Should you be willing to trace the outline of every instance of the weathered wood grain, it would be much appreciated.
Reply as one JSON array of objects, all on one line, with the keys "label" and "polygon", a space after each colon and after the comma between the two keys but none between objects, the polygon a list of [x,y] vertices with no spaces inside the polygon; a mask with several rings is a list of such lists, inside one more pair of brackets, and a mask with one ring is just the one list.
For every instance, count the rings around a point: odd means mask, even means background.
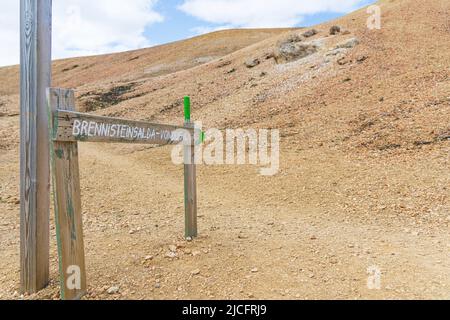
[{"label": "weathered wood grain", "polygon": [[56,126],[56,130],[53,137],[54,141],[76,142],[74,141],[91,142],[128,143],[144,144],[165,145],[176,144],[182,142],[184,137],[190,137],[193,143],[194,129],[160,124],[156,124],[140,121],[135,121],[116,118],[105,117],[81,113],[58,110],[54,114],[54,122]]},{"label": "weathered wood grain", "polygon": [[[61,298],[67,300],[80,299],[86,292],[86,275],[82,220],[80,178],[79,179],[78,147],[77,142],[67,142],[53,141],[51,133],[49,137],[51,148],[51,152],[53,184],[53,189],[55,205],[55,217],[57,238],[60,263]],[[75,110],[75,104],[74,92],[72,90],[56,89],[49,89],[47,95],[49,113],[50,131],[52,134],[56,124],[52,119],[52,114],[57,110]]]},{"label": "weathered wood grain", "polygon": [[[198,235],[197,218],[197,188],[196,175],[195,152],[195,143],[185,145],[184,156],[184,179],[185,201],[185,234],[186,238],[191,237],[191,238],[199,236]],[[189,120],[185,124],[185,129],[191,129],[194,127]]]},{"label": "weathered wood grain", "polygon": [[20,218],[21,222],[20,233],[21,242],[20,249],[20,266],[21,292],[34,293],[48,285],[49,275],[49,190],[50,186],[49,169],[48,128],[47,122],[46,99],[46,88],[50,86],[51,78],[51,0],[21,0],[20,4],[21,8],[20,15],[21,19],[20,30],[21,37],[20,100],[20,199]]}]

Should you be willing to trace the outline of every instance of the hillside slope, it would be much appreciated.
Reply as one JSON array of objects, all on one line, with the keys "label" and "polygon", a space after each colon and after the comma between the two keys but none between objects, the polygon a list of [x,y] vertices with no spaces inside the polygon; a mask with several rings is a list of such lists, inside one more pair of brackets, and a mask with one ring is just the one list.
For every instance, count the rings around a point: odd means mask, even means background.
[{"label": "hillside slope", "polygon": [[[192,242],[183,240],[183,197],[182,168],[170,163],[170,149],[142,146],[80,144],[83,214],[90,299],[400,299],[450,299],[450,189],[450,2],[446,0],[384,0],[379,2],[382,12],[382,30],[369,30],[366,25],[368,15],[364,9],[337,20],[314,27],[318,33],[308,38],[301,36],[305,30],[250,31],[227,31],[140,52],[55,62],[55,86],[76,87],[79,109],[105,115],[179,124],[183,121],[182,96],[191,95],[193,103],[193,118],[202,121],[205,128],[275,128],[282,132],[280,173],[273,177],[261,177],[257,166],[198,166],[200,238]],[[18,298],[19,211],[18,198],[18,91],[9,81],[18,75],[16,66],[0,70],[0,298]],[[52,281],[50,287],[37,295],[24,298],[59,298],[54,229],[52,231]],[[379,268],[382,276],[380,290],[369,290],[367,271]],[[297,54],[306,56],[286,63],[292,56],[284,49],[301,48]],[[341,33],[331,36],[329,30],[334,24],[341,27]],[[119,292],[111,295],[106,292],[112,286],[120,287]]]},{"label": "hillside slope", "polygon": [[[247,46],[284,32],[290,29],[245,29],[243,30],[225,30],[199,36],[189,39],[155,47],[121,53],[60,60],[54,61],[53,68],[54,85],[71,88],[93,82],[98,82],[104,79],[112,80],[117,78],[121,79],[148,78],[187,69],[221,57]],[[0,68],[0,95],[18,93],[18,66]]]}]

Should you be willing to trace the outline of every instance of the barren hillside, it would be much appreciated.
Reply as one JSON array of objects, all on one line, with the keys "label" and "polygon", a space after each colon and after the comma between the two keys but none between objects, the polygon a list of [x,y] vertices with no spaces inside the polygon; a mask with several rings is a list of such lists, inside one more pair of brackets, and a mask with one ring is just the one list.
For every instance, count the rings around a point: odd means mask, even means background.
[{"label": "barren hillside", "polygon": [[[310,29],[282,30],[234,30],[215,33],[155,48],[113,55],[64,60],[54,63],[54,86],[75,87],[80,110],[106,115],[176,124],[182,123],[182,96],[191,95],[193,103],[193,119],[202,121],[205,128],[272,128],[281,130],[281,170],[275,177],[261,177],[256,166],[200,166],[198,170],[200,238],[192,242],[183,241],[183,200],[182,169],[170,163],[170,148],[114,145],[81,145],[81,170],[89,291],[88,299],[210,299],[272,299],[450,298],[450,165],[450,2],[446,0],[386,0],[379,2],[382,12],[382,30],[368,30],[366,23],[368,15],[364,9],[332,22],[314,27],[317,33],[307,37],[303,34]],[[0,298],[17,298],[19,277],[18,124],[17,67],[0,68]],[[31,298],[58,298],[57,258],[52,229],[52,282],[49,288]],[[368,290],[366,270],[374,266],[382,271],[382,290]],[[330,35],[330,26],[340,26],[341,31]],[[108,289],[114,286],[121,290],[108,295]]]}]

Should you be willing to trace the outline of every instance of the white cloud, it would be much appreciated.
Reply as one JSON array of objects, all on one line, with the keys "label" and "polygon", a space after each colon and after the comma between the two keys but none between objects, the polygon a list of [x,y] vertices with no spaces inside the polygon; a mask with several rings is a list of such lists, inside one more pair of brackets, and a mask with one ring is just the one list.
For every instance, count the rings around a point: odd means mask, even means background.
[{"label": "white cloud", "polygon": [[0,11],[0,38],[1,42],[0,51],[0,66],[5,65],[15,64],[19,62],[19,48],[20,44],[19,39],[19,1],[15,0],[13,1],[2,1],[2,8]]},{"label": "white cloud", "polygon": [[[53,0],[53,59],[59,58],[115,52],[146,47],[152,45],[144,34],[146,26],[163,21],[163,17],[155,11],[156,0]],[[0,66],[19,63],[19,11],[19,0],[3,1],[0,13],[0,37],[2,44],[0,51]]]},{"label": "white cloud", "polygon": [[290,27],[295,26],[302,22],[304,16],[324,12],[334,12],[343,13],[351,11],[364,0],[263,0],[184,0],[183,4],[179,6],[179,9],[188,14],[206,22],[223,25],[230,25],[234,27],[246,27],[250,28],[267,27]]},{"label": "white cloud", "polygon": [[201,35],[217,31],[219,31],[233,28],[233,26],[231,25],[223,25],[219,26],[201,26],[195,27],[190,29],[190,31],[197,35]]}]

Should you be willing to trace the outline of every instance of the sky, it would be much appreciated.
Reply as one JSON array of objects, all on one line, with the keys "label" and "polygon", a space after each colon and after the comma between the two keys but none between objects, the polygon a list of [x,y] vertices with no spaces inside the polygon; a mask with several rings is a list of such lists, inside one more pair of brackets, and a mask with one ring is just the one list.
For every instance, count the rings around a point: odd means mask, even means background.
[{"label": "sky", "polygon": [[[230,28],[295,27],[311,26],[338,17],[375,2],[374,0],[202,0],[53,0],[53,30],[52,59],[117,52],[148,47],[183,39],[213,31]],[[19,63],[20,36],[19,29],[20,0],[0,0],[2,7],[0,14],[0,67]]]}]

